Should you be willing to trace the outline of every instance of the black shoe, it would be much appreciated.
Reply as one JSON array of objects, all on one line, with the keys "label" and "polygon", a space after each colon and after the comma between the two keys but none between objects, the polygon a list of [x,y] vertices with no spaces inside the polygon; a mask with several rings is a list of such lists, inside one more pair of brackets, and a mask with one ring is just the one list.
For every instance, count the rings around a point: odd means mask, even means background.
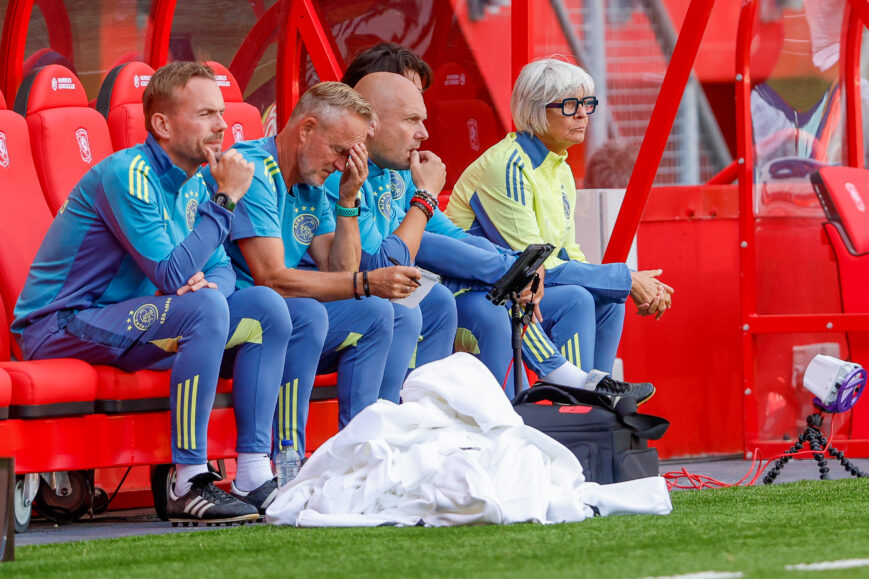
[{"label": "black shoe", "polygon": [[593,370],[589,373],[588,384],[595,384],[594,392],[610,396],[616,404],[621,399],[627,397],[636,399],[637,405],[642,404],[650,399],[654,394],[656,390],[654,386],[650,383],[631,383],[615,380],[607,374],[597,370]]},{"label": "black shoe", "polygon": [[174,494],[174,487],[170,487],[167,508],[168,520],[176,526],[180,523],[186,524],[192,522],[196,524],[203,522],[209,524],[215,524],[252,521],[259,517],[259,513],[256,507],[238,499],[218,488],[213,483],[220,478],[211,472],[199,474],[191,478],[192,489],[180,498]]},{"label": "black shoe", "polygon": [[239,500],[256,507],[261,515],[264,515],[267,508],[273,501],[277,494],[278,488],[277,479],[276,477],[267,481],[256,489],[248,492],[240,491],[233,482],[231,486],[231,495]]}]

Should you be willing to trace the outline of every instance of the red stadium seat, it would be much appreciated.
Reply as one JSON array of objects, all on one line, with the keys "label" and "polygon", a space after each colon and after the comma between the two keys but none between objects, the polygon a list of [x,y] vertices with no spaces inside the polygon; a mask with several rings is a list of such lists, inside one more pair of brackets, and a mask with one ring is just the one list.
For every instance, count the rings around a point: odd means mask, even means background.
[{"label": "red stadium seat", "polygon": [[4,371],[0,370],[0,420],[5,420],[9,418],[9,408],[11,400],[11,380],[8,374]]},{"label": "red stadium seat", "polygon": [[27,119],[34,160],[42,189],[52,213],[56,213],[80,178],[94,165],[112,153],[111,139],[105,119],[96,111],[88,107],[87,97],[79,79],[68,69],[59,65],[49,65],[34,71],[25,78],[16,97],[15,110]]},{"label": "red stadium seat", "polygon": [[256,107],[244,102],[241,90],[235,78],[227,68],[217,62],[209,61],[205,63],[214,70],[218,84],[221,88],[225,104],[224,119],[228,126],[224,136],[223,150],[227,149],[237,142],[245,140],[252,140],[262,138],[264,133],[261,115]]},{"label": "red stadium seat", "polygon": [[41,191],[31,155],[27,125],[23,118],[12,111],[0,110],[0,202],[5,208],[0,214],[0,228],[6,237],[0,248],[0,316],[0,367],[11,377],[11,417],[29,418],[93,412],[96,387],[96,375],[92,367],[80,360],[52,360],[24,362],[10,362],[10,349],[20,359],[21,353],[16,343],[9,339],[8,324],[12,316],[12,309],[23,286],[32,260],[52,219]]},{"label": "red stadium seat", "polygon": [[422,145],[441,157],[447,167],[446,188],[450,189],[467,166],[498,141],[499,135],[495,114],[491,106],[478,98],[476,88],[471,78],[461,66],[455,63],[446,63],[434,72],[432,85],[425,94],[428,116],[427,127],[430,139]]},{"label": "red stadium seat", "polygon": [[[52,218],[41,189],[32,156],[27,124],[21,116],[10,110],[0,110],[0,202],[5,208],[0,214],[0,229],[4,234],[4,241],[0,247],[0,297],[5,305],[6,320],[11,321],[13,307],[23,286],[31,263],[51,222]],[[0,359],[8,359],[9,346],[7,334],[5,348],[0,349]],[[15,355],[21,357],[16,343],[12,343],[12,350]],[[3,323],[3,332],[8,331],[8,324]]]},{"label": "red stadium seat", "polygon": [[130,62],[113,68],[102,83],[97,100],[96,110],[107,119],[112,145],[115,151],[131,147],[144,142],[147,135],[144,122],[142,96],[154,72],[153,68],[142,62]]},{"label": "red stadium seat", "polygon": [[[168,411],[170,407],[170,371],[141,370],[131,373],[112,366],[98,365],[95,368],[98,378],[96,397],[96,411],[108,414],[135,412]],[[219,379],[213,408],[228,408],[232,406],[231,394],[232,381],[228,379]]]}]

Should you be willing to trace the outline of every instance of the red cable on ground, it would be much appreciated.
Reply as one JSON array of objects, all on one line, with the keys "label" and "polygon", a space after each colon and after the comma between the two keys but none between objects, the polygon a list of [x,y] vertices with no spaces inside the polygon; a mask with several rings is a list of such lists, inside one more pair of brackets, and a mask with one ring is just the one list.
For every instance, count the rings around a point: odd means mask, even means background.
[{"label": "red cable on ground", "polygon": [[[826,454],[833,441],[835,414],[831,414],[830,423],[830,433],[826,446],[821,450],[803,450],[793,453],[782,453],[767,460],[762,465],[759,456],[759,450],[755,449],[751,466],[745,476],[735,483],[726,483],[705,475],[689,473],[684,467],[679,471],[666,472],[662,475],[667,482],[668,490],[677,489],[689,489],[720,488],[736,486],[741,486],[744,481],[750,477],[757,466],[758,468],[752,479],[745,486],[753,486],[759,477],[769,466],[773,462],[785,456],[796,458],[802,455],[813,455],[819,453]],[[681,479],[686,479],[691,484],[680,484]]]}]

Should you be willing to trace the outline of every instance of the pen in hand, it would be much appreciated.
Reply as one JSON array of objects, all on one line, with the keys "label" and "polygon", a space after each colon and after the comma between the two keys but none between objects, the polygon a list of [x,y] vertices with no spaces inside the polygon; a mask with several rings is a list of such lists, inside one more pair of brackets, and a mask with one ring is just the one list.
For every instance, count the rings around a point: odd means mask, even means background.
[{"label": "pen in hand", "polygon": [[[398,260],[391,256],[388,256],[389,261],[394,265],[397,266],[402,266],[402,265]],[[411,278],[411,280],[416,286],[420,286],[421,285],[419,281],[415,279]]]}]

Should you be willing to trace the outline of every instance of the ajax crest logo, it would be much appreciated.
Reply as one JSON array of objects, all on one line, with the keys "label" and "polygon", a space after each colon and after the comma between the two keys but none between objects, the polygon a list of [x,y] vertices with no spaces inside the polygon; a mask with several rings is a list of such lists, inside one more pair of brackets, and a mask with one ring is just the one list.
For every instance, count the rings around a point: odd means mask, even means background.
[{"label": "ajax crest logo", "polygon": [[378,199],[378,207],[382,215],[387,219],[391,218],[392,203],[393,195],[389,193],[383,193]]},{"label": "ajax crest logo", "polygon": [[237,143],[244,140],[244,136],[243,129],[242,125],[239,123],[235,123],[231,128],[234,141]]},{"label": "ajax crest logo", "polygon": [[0,132],[0,166],[4,167],[8,167],[9,163],[9,157],[7,143],[5,134],[2,132]]},{"label": "ajax crest logo", "polygon": [[185,213],[186,221],[189,230],[192,230],[195,224],[195,220],[197,213],[198,205],[198,201],[195,199],[190,199],[187,204]]},{"label": "ajax crest logo", "polygon": [[81,157],[84,162],[91,164],[92,160],[92,154],[89,145],[88,131],[84,128],[80,128],[75,131],[75,137],[79,147]]},{"label": "ajax crest logo", "polygon": [[133,312],[132,313],[132,323],[138,330],[143,331],[149,328],[158,318],[158,310],[156,306],[152,304],[145,304]]},{"label": "ajax crest logo", "polygon": [[391,194],[392,199],[400,199],[404,197],[406,190],[406,185],[401,175],[395,171],[389,171]]},{"label": "ajax crest logo", "polygon": [[311,214],[302,214],[297,216],[293,222],[293,235],[298,242],[305,245],[309,245],[312,241],[319,224],[318,218]]},{"label": "ajax crest logo", "polygon": [[467,125],[469,140],[469,144],[471,149],[478,152],[481,147],[479,137],[479,128],[477,120],[472,118],[467,121]]}]

